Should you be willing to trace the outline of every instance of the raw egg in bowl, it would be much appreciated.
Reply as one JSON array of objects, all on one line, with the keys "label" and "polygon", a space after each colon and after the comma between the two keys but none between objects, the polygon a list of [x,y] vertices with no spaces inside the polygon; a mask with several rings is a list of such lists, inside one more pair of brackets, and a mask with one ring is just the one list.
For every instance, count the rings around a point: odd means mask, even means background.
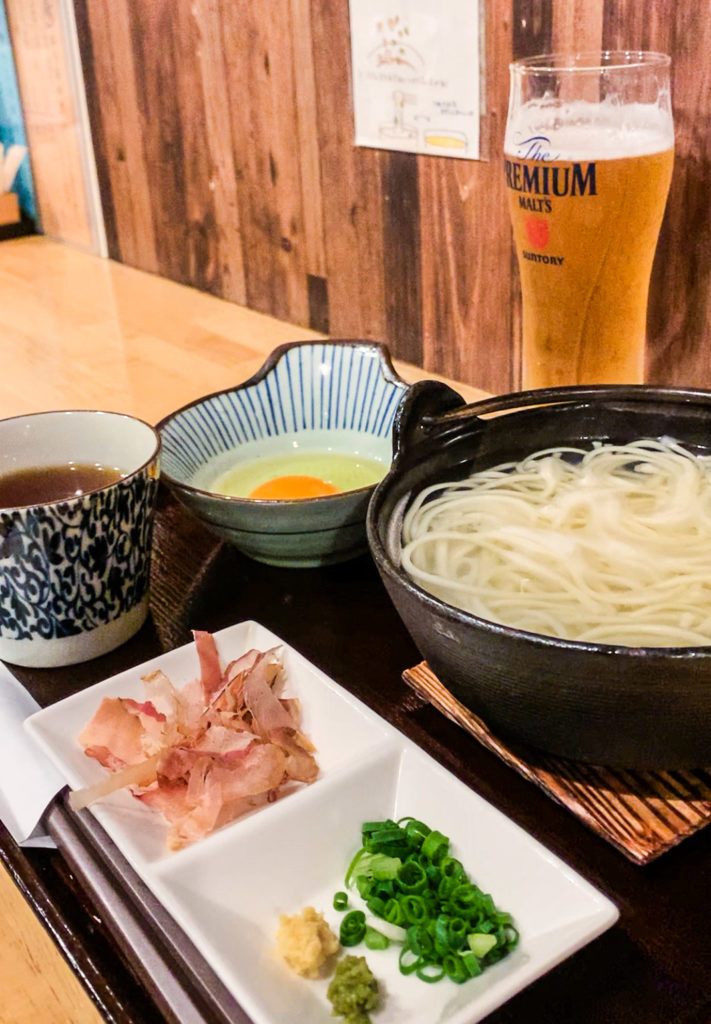
[{"label": "raw egg in bowl", "polygon": [[392,458],[392,431],[395,415],[408,386],[395,372],[386,346],[370,341],[291,342],[276,349],[253,377],[238,386],[201,398],[163,419],[158,425],[163,445],[163,478],[175,495],[206,527],[258,561],[281,566],[315,566],[343,561],[367,551],[365,521],[368,502],[377,483],[388,473]]}]

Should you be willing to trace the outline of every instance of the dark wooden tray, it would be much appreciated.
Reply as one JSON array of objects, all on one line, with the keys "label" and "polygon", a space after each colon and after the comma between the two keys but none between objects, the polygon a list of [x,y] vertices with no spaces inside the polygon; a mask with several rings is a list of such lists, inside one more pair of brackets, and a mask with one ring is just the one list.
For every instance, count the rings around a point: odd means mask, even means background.
[{"label": "dark wooden tray", "polygon": [[[520,774],[403,681],[403,672],[422,660],[388,598],[369,556],[320,570],[279,570],[250,561],[208,534],[163,493],[156,524],[151,618],[139,635],[117,652],[82,666],[60,671],[11,669],[43,705],[189,641],[191,628],[218,629],[249,618],[260,621],[334,678],[603,891],[622,909],[619,924],[492,1014],[486,1024],[601,1024],[709,1024],[708,964],[711,960],[711,894],[701,885],[711,861],[711,829],[702,829],[643,868],[630,860],[537,785]],[[52,807],[47,822],[61,850],[19,849],[0,826],[0,856],[87,989],[106,1021],[127,1024],[246,1022],[204,963],[197,964],[183,934],[177,934],[160,906],[152,905],[90,820],[74,821],[60,798]]]},{"label": "dark wooden tray", "polygon": [[125,958],[133,963],[136,975],[153,996],[165,1019],[178,1024],[252,1024],[250,1020],[193,944],[125,859],[103,828],[89,811],[74,813],[68,806],[66,789],[53,804],[46,816],[46,826],[73,872],[92,895]]},{"label": "dark wooden tray", "polygon": [[707,770],[649,771],[629,771],[548,756],[532,750],[516,749],[495,736],[483,721],[458,701],[436,676],[424,661],[403,673],[404,680],[421,696],[463,728],[504,762],[566,808],[635,863],[646,864],[711,822],[711,774]]}]

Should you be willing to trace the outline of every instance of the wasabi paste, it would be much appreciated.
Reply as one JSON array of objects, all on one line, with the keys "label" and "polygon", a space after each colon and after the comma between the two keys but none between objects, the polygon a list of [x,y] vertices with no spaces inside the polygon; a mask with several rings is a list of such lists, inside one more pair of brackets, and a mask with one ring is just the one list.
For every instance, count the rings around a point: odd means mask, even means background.
[{"label": "wasabi paste", "polygon": [[344,1024],[372,1024],[368,1011],[376,1009],[379,1001],[378,983],[369,968],[364,957],[347,955],[338,965],[327,991],[327,997],[333,1005],[332,1015],[345,1017]]}]

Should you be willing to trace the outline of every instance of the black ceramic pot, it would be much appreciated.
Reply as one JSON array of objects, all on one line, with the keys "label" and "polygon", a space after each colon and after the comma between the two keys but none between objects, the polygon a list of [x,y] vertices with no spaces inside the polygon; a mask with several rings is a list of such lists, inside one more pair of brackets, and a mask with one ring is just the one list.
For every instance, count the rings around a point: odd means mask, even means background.
[{"label": "black ceramic pot", "polygon": [[695,452],[711,453],[711,391],[635,386],[570,387],[507,395],[467,406],[456,392],[439,382],[425,381],[411,388],[401,406],[394,427],[395,458],[390,472],[377,488],[369,505],[367,526],[370,549],[387,590],[415,644],[444,684],[502,738],[574,760],[633,768],[701,767],[711,765],[711,647],[679,648],[639,648],[565,641],[503,626],[454,608],[416,586],[400,567],[402,516],[412,500],[426,484],[452,479],[556,445],[591,446],[593,441],[620,443],[647,437],[673,437]]}]

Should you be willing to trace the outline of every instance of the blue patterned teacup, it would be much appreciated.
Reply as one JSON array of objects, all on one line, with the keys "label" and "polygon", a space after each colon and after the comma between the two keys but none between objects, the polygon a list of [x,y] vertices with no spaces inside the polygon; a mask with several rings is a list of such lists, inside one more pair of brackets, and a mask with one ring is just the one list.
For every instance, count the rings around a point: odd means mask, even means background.
[{"label": "blue patterned teacup", "polygon": [[[147,616],[152,527],[159,472],[160,439],[153,427],[128,415],[96,411],[57,411],[20,416],[0,421],[0,659],[22,666],[55,667],[87,661],[119,646],[139,630]],[[77,490],[51,491],[68,467],[88,476]]]}]

